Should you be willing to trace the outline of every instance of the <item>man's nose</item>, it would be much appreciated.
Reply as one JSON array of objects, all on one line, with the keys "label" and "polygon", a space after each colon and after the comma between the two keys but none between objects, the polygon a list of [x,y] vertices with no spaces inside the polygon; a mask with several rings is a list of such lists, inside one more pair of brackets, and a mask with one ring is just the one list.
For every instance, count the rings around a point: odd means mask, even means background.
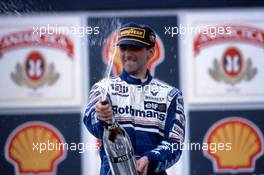
[{"label": "man's nose", "polygon": [[131,51],[128,49],[127,49],[122,52],[123,56],[128,57],[132,56],[131,55]]}]

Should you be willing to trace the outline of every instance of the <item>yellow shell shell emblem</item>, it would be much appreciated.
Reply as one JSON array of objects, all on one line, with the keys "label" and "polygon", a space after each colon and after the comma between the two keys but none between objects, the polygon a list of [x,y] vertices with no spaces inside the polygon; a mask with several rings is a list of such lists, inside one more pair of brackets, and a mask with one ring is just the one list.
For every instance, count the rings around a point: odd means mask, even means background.
[{"label": "yellow shell shell emblem", "polygon": [[[17,127],[10,135],[6,143],[5,151],[5,155],[6,159],[16,167],[16,174],[30,173],[47,173],[56,174],[57,164],[63,160],[66,156],[66,150],[56,148],[55,145],[61,143],[65,143],[64,139],[58,130],[54,127],[47,123],[43,122],[27,122]],[[50,146],[48,150],[48,145],[53,145],[53,147]],[[43,148],[45,144],[45,149]]]},{"label": "yellow shell shell emblem", "polygon": [[246,172],[253,172],[255,168],[255,162],[263,153],[263,136],[261,132],[256,125],[249,121],[243,118],[235,117],[223,119],[212,126],[207,132],[204,142],[209,145],[213,143],[219,145],[230,145],[230,149],[219,149],[219,148],[214,151],[211,149],[205,150],[203,151],[204,155],[210,159],[213,163],[214,168],[215,172],[227,172],[231,173]]}]

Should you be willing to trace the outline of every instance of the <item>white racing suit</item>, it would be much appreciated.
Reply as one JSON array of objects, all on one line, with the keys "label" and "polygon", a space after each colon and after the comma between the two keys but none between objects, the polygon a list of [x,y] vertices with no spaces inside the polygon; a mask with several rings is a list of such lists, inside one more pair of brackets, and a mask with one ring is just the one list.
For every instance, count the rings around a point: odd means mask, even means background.
[{"label": "white racing suit", "polygon": [[[103,92],[108,92],[107,93],[112,105],[113,116],[127,132],[130,138],[137,159],[143,156],[147,156],[149,160],[148,171],[148,175],[162,174],[166,174],[165,170],[177,162],[181,155],[180,143],[183,143],[185,132],[185,120],[182,94],[178,89],[174,88],[159,80],[154,78],[148,73],[147,80],[143,82],[139,79],[130,76],[124,70],[120,77],[104,79],[94,85],[90,92],[88,104],[86,108],[83,120],[90,133],[92,133],[97,138],[102,139],[103,131],[103,125],[102,121],[98,120],[95,110],[95,105],[100,99]],[[109,165],[102,145],[100,149],[101,166],[100,175],[106,175],[110,172]]]}]

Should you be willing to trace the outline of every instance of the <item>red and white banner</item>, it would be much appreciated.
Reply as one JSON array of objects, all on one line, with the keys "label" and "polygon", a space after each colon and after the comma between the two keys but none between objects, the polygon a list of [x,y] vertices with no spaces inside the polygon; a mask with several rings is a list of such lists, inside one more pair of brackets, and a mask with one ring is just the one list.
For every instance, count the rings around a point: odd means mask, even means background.
[{"label": "red and white banner", "polygon": [[184,19],[184,25],[190,33],[182,37],[182,46],[183,57],[185,64],[185,76],[187,80],[188,99],[191,104],[212,103],[264,103],[264,90],[263,86],[264,74],[264,21],[261,17],[264,13],[260,11],[244,12],[237,12],[219,11],[215,12],[195,13],[191,15],[186,15]]},{"label": "red and white banner", "polygon": [[37,16],[35,17],[25,17],[21,18],[17,17],[9,18],[1,21],[0,28],[0,68],[1,72],[0,77],[0,108],[43,107],[63,107],[68,106],[72,107],[81,106],[81,41],[82,37],[78,32],[81,25],[81,17],[57,16],[50,17],[48,16]]}]

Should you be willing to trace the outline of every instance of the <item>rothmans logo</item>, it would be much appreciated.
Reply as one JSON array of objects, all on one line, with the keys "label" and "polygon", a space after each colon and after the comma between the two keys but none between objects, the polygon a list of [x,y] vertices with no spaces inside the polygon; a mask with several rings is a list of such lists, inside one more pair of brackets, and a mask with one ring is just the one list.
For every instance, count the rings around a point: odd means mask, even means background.
[{"label": "rothmans logo", "polygon": [[[10,135],[7,140],[5,147],[5,157],[15,168],[16,175],[27,174],[56,174],[57,167],[59,163],[65,159],[67,151],[63,149],[47,149],[45,144],[45,151],[41,152],[33,147],[36,144],[42,144],[48,141],[54,144],[59,144],[65,142],[63,137],[59,131],[55,128],[47,123],[43,122],[28,122],[21,125],[14,130]],[[40,148],[44,148],[43,144]]]},{"label": "rothmans logo", "polygon": [[145,31],[144,29],[129,27],[130,28],[125,28],[120,31],[120,35],[121,37],[124,36],[135,36],[140,38],[144,38],[145,36]]},{"label": "rothmans logo", "polygon": [[113,111],[113,115],[117,115],[120,114],[120,115],[124,114],[128,114],[132,116],[134,116],[146,118],[156,118],[160,120],[160,121],[164,121],[165,119],[165,114],[160,112],[149,110],[140,110],[135,108],[131,106],[120,107],[115,105],[114,104],[112,109]]},{"label": "rothmans logo", "polygon": [[[237,173],[254,172],[256,160],[263,154],[263,136],[261,132],[256,125],[249,121],[243,118],[237,117],[231,117],[219,121],[210,128],[207,132],[203,143],[213,144],[217,144],[218,148],[216,151],[211,148],[203,152],[205,156],[211,160],[213,164],[214,172],[219,173]],[[225,145],[229,145],[229,148],[223,146]]]}]

